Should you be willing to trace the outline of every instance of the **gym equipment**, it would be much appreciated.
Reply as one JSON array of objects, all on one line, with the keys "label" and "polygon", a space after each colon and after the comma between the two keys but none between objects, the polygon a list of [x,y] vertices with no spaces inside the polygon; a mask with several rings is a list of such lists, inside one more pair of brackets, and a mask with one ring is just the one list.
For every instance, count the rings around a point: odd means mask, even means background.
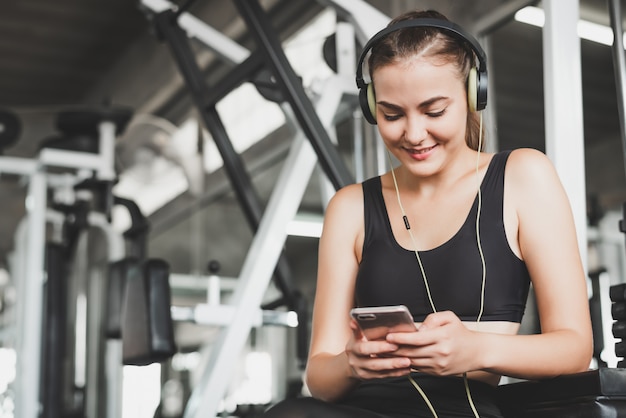
[{"label": "gym equipment", "polygon": [[44,366],[40,383],[42,396],[43,418],[58,418],[63,417],[64,362],[66,347],[67,331],[67,278],[68,274],[67,255],[67,248],[60,244],[48,243],[46,247],[46,262],[47,280],[45,286],[45,315],[43,333],[43,362]]},{"label": "gym equipment", "polygon": [[109,264],[108,284],[107,291],[108,299],[107,307],[105,333],[107,338],[112,339],[117,339],[121,340],[122,336],[123,310],[125,299],[125,294],[128,272],[132,269],[138,269],[139,260],[134,257],[127,257]]},{"label": "gym equipment", "polygon": [[614,320],[612,327],[613,336],[618,339],[615,344],[615,355],[622,360],[618,362],[617,366],[622,368],[626,366],[626,362],[623,357],[626,357],[626,335],[626,284],[621,284],[610,286],[610,299],[612,303],[611,308],[611,314]]},{"label": "gym equipment", "polygon": [[372,83],[365,83],[363,75],[364,62],[369,52],[377,43],[390,34],[399,30],[409,28],[435,28],[440,29],[468,45],[477,57],[480,65],[471,69],[467,82],[467,93],[469,109],[473,111],[479,111],[485,109],[487,102],[487,89],[488,83],[486,54],[476,39],[454,23],[439,19],[420,18],[402,21],[381,30],[368,41],[364,47],[357,62],[356,77],[356,83],[359,90],[359,102],[365,119],[372,124],[376,124],[376,103],[374,87]]},{"label": "gym equipment", "polygon": [[[123,234],[126,244],[126,253],[124,258],[114,258],[108,266],[108,277],[104,328],[109,351],[107,371],[114,370],[119,371],[122,364],[142,366],[169,359],[176,351],[172,318],[169,276],[169,266],[164,260],[154,259],[146,259],[146,243],[149,230],[149,223],[134,201],[115,196],[112,203],[126,207],[131,219],[131,225]],[[109,379],[112,383],[109,389],[109,393],[121,395],[122,378],[114,373]],[[112,417],[121,414],[121,406],[110,401],[107,413]]]},{"label": "gym equipment", "polygon": [[149,259],[139,263],[129,263],[126,269],[126,281],[124,301],[122,308],[122,323],[123,361],[125,365],[136,365],[140,366],[163,361],[171,357],[176,351],[172,321],[170,310],[171,302],[169,282],[169,266],[164,260],[156,259]]},{"label": "gym equipment", "polygon": [[607,362],[609,356],[605,340],[606,327],[611,321],[611,317],[606,317],[606,311],[605,306],[610,299],[609,296],[610,290],[608,274],[606,268],[599,268],[589,272],[588,274],[591,285],[591,296],[589,300],[590,315],[592,323],[593,341],[594,344],[593,357],[599,368],[609,366]]},{"label": "gym equipment", "polygon": [[[96,370],[104,365],[96,362],[89,365],[85,363],[86,349],[99,355],[98,327],[89,326],[87,315],[95,322],[99,316],[98,303],[85,304],[83,284],[72,283],[73,295],[80,295],[81,299],[72,300],[63,306],[58,303],[59,289],[68,288],[68,283],[58,280],[77,249],[78,238],[84,228],[91,226],[102,229],[109,240],[109,256],[116,260],[124,250],[117,247],[115,237],[107,220],[110,189],[115,177],[113,154],[115,135],[123,129],[132,112],[128,109],[116,107],[67,109],[59,113],[56,126],[62,133],[54,143],[57,147],[43,146],[34,159],[0,156],[0,172],[20,175],[28,180],[27,215],[17,227],[15,252],[12,256],[11,274],[16,284],[16,329],[15,346],[18,360],[15,387],[16,414],[24,418],[48,417],[86,413],[95,414],[97,410],[107,409],[109,417],[119,417],[115,387],[119,387],[117,380],[121,378],[121,353],[117,362],[120,373],[116,376],[113,368],[107,368],[109,377],[106,381],[109,405],[105,407],[84,388],[95,390],[104,385]],[[73,372],[76,406],[65,410],[59,403],[58,391],[70,384],[62,378],[58,365],[66,366],[67,362],[59,360],[64,351],[73,351]],[[75,344],[73,348],[58,339],[64,326],[64,315],[77,320]],[[68,240],[61,243],[62,247],[46,244],[46,226],[51,222],[64,232],[57,234]],[[84,133],[90,135],[92,144],[80,151],[71,149],[69,137]],[[76,191],[87,189],[94,197],[94,211],[87,213],[83,198],[77,198]],[[93,126],[86,133],[86,124],[76,123],[77,131],[70,131],[73,123],[87,118]],[[66,211],[74,211],[76,223],[66,223]],[[105,356],[114,354],[107,346]],[[44,308],[50,313],[44,321]]]}]

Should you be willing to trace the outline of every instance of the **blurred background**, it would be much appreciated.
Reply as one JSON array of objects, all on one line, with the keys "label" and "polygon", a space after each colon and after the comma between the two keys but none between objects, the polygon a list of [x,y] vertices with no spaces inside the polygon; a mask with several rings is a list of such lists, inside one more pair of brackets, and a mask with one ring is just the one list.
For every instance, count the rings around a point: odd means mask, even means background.
[{"label": "blurred background", "polygon": [[[487,52],[489,68],[489,102],[486,113],[489,150],[529,147],[547,151],[542,2],[511,0],[377,0],[359,1],[290,0],[236,1],[22,0],[3,4],[0,16],[0,343],[0,417],[61,416],[179,417],[214,410],[222,416],[254,416],[268,403],[303,392],[302,378],[316,274],[318,239],[326,203],[337,187],[379,174],[387,167],[374,128],[361,120],[353,71],[362,45],[393,16],[412,9],[437,9],[475,35]],[[623,144],[618,107],[621,98],[612,51],[611,3],[604,0],[567,0],[579,14],[581,86],[570,86],[581,94],[581,113],[570,115],[582,141],[570,144],[585,160],[571,159],[583,179],[577,190],[583,197],[585,251],[591,289],[624,282],[624,240],[619,228],[626,191]],[[615,366],[616,360],[606,322],[607,302],[591,298],[597,337],[596,366]],[[313,143],[318,162],[291,158],[302,142]],[[530,332],[538,326],[531,299],[523,327]],[[54,268],[60,271],[60,283],[54,290],[49,277]],[[140,296],[124,292],[134,279]],[[35,216],[36,206],[44,222],[33,228]],[[45,261],[44,273],[28,264]],[[226,331],[232,320],[241,331]],[[34,270],[34,280],[21,279]]]}]

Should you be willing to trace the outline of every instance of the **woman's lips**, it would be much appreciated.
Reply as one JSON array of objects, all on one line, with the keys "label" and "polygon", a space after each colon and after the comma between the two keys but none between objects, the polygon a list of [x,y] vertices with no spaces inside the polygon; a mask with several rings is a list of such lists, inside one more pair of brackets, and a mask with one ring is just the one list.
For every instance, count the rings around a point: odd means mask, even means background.
[{"label": "woman's lips", "polygon": [[417,149],[406,149],[407,153],[414,159],[419,160],[423,160],[429,157],[436,146],[436,145],[430,147]]}]

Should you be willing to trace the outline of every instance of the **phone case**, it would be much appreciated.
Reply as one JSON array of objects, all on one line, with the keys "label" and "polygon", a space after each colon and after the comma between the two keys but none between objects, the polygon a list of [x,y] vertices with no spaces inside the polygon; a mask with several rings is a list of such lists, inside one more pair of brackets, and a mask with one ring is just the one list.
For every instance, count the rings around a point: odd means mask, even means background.
[{"label": "phone case", "polygon": [[369,307],[357,308],[351,309],[351,315],[357,322],[365,337],[369,340],[373,340],[384,339],[389,332],[408,332],[415,331],[416,329],[413,319],[408,309],[403,305],[395,306]]}]

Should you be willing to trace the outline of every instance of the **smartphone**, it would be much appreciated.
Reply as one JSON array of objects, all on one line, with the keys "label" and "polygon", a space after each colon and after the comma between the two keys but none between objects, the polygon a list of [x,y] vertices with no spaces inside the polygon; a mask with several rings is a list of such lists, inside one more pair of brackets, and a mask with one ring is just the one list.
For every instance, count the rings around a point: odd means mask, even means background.
[{"label": "smartphone", "polygon": [[353,308],[350,312],[351,316],[356,320],[364,336],[369,340],[376,340],[385,339],[386,335],[391,332],[409,332],[417,330],[412,317],[407,307],[402,305],[390,306],[368,307]]}]

